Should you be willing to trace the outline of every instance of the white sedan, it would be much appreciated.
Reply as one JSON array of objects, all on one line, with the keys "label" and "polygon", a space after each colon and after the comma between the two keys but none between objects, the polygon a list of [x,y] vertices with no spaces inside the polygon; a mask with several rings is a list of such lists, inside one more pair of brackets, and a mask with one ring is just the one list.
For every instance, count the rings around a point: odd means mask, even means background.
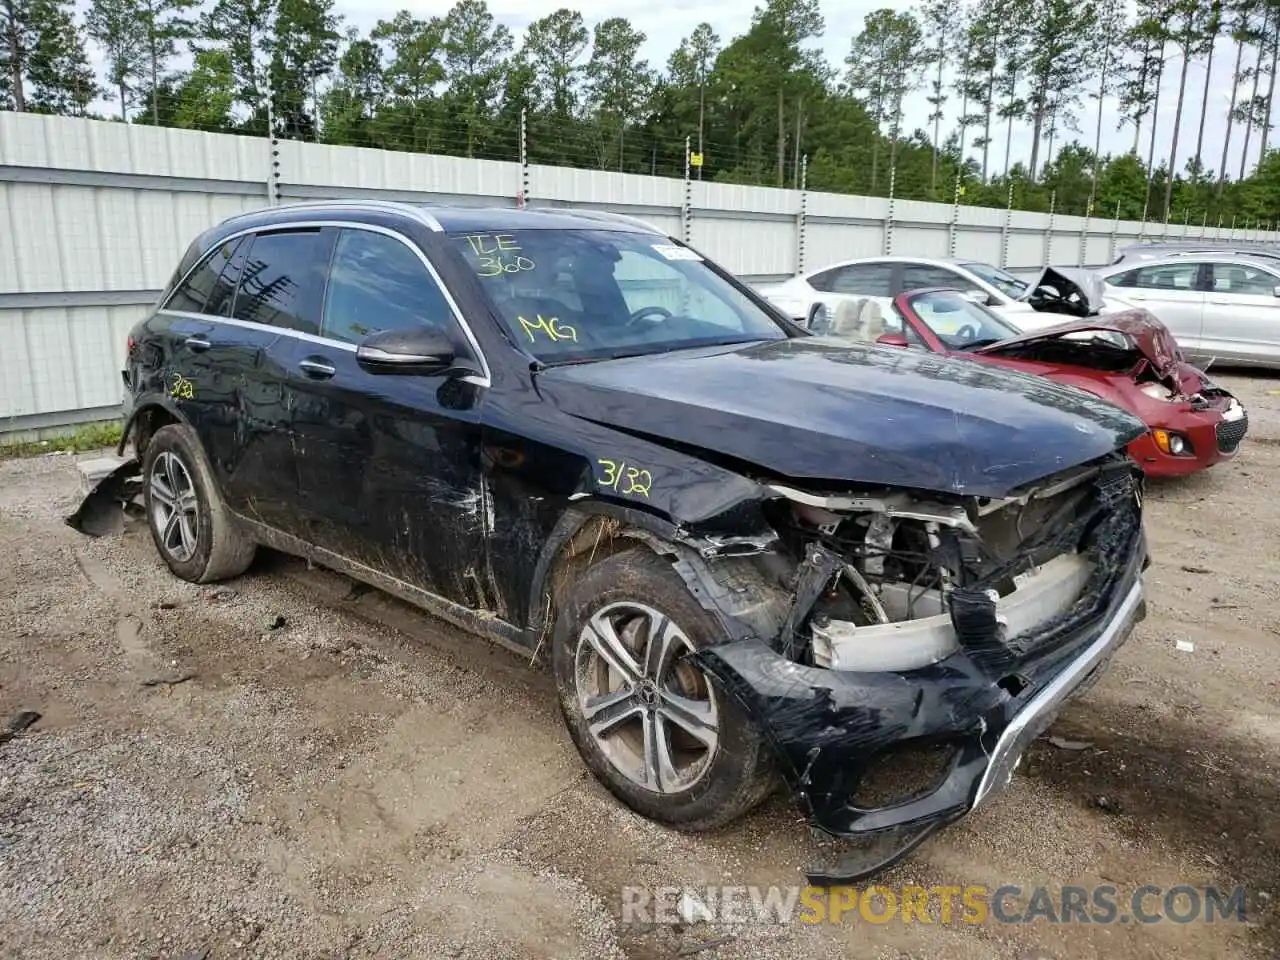
[{"label": "white sedan", "polygon": [[1280,261],[1270,257],[1236,255],[1229,252],[1197,252],[1137,263],[1126,261],[1099,271],[1111,299],[1113,292],[1150,311],[1168,327],[1185,353],[1196,360],[1280,368]]},{"label": "white sedan", "polygon": [[[832,311],[843,301],[875,301],[885,315],[893,314],[892,301],[897,294],[917,289],[942,288],[956,290],[997,311],[1003,319],[1021,331],[1042,328],[1061,322],[1065,311],[1052,310],[1036,300],[1034,285],[997,267],[977,261],[900,256],[885,256],[844,261],[773,284],[756,286],[757,291],[788,316],[807,327],[821,310]],[[1132,306],[1108,291],[1106,299],[1097,304],[1097,313],[1107,313]]]}]

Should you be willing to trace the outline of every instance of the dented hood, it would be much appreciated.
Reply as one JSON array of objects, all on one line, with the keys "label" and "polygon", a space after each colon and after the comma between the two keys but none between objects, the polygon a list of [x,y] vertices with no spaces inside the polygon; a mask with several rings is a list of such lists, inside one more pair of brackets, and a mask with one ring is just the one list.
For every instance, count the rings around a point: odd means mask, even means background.
[{"label": "dented hood", "polygon": [[1097,313],[1103,304],[1104,294],[1104,282],[1095,272],[1078,268],[1062,267],[1045,267],[1037,278],[1018,299],[1028,302],[1037,311],[1061,313],[1079,317],[1087,317]]},{"label": "dented hood", "polygon": [[1140,420],[1089,394],[1040,377],[914,351],[854,344],[830,338],[802,338],[549,368],[537,374],[537,390],[563,413],[697,452],[703,451],[788,478],[904,487],[1001,497],[1012,489],[1121,448],[1145,430]]},{"label": "dented hood", "polygon": [[1017,355],[1026,344],[1057,339],[1069,334],[1088,332],[1118,333],[1126,338],[1160,376],[1172,376],[1179,361],[1179,353],[1175,338],[1164,324],[1146,310],[1132,310],[1123,312],[1062,323],[977,349],[972,352],[981,355]]}]

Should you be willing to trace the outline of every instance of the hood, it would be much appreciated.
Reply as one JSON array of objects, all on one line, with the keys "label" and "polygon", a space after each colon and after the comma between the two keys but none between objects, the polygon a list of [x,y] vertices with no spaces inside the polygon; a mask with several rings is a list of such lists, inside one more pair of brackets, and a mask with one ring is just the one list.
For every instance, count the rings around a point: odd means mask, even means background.
[{"label": "hood", "polygon": [[974,351],[977,355],[1014,356],[1023,353],[1026,345],[1059,339],[1068,334],[1092,331],[1118,333],[1127,339],[1161,377],[1174,376],[1181,360],[1175,339],[1167,327],[1147,310],[1130,310],[1099,317],[1069,321],[1033,331]]},{"label": "hood", "polygon": [[1121,448],[1145,430],[1140,420],[1089,394],[1036,376],[915,351],[856,344],[825,337],[802,338],[549,368],[537,374],[538,392],[564,413],[670,444],[696,448],[782,477],[873,486],[898,486],[992,497]]},{"label": "hood", "polygon": [[1104,281],[1094,272],[1078,268],[1066,267],[1045,267],[1018,299],[1028,302],[1034,309],[1044,312],[1059,313],[1080,317],[1086,317],[1097,313],[1103,304],[1104,294]]}]

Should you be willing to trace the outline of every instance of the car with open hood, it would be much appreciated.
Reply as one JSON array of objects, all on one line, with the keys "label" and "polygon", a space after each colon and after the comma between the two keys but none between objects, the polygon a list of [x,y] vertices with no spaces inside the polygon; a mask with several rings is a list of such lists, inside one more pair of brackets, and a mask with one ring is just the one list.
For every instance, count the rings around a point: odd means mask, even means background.
[{"label": "car with open hood", "polygon": [[447,208],[364,201],[323,201],[248,213],[216,225],[193,241],[154,311],[128,335],[125,449],[135,455],[88,499],[140,497],[157,552],[177,577],[204,583],[244,574],[261,544],[296,554],[381,588],[552,669],[569,734],[595,777],[635,812],[684,829],[707,829],[736,819],[784,780],[815,828],[854,840],[855,854],[809,870],[819,880],[872,874],[995,793],[1067,699],[1092,683],[1144,613],[1141,475],[1124,451],[1146,428],[1133,416],[1086,392],[991,365],[810,336],[689,245],[630,218],[584,211]]},{"label": "car with open hood", "polygon": [[1185,360],[1170,331],[1148,311],[1135,310],[1071,320],[1026,334],[1017,332],[995,312],[950,290],[925,290],[897,296],[888,320],[871,315],[879,311],[868,301],[862,308],[848,307],[821,326],[821,332],[992,364],[1044,377],[1089,392],[1134,414],[1148,426],[1147,432],[1131,441],[1128,452],[1149,476],[1174,476],[1194,473],[1235,456],[1249,426],[1246,411],[1237,399]]},{"label": "car with open hood", "polygon": [[795,322],[808,326],[843,303],[873,300],[886,312],[896,296],[913,290],[943,288],[954,290],[995,310],[1020,332],[1053,325],[1064,315],[1075,317],[1110,313],[1130,306],[1117,291],[1106,291],[1092,271],[1069,267],[1045,267],[1026,279],[990,264],[974,260],[901,256],[883,256],[843,261],[772,284],[758,285],[756,290]]}]

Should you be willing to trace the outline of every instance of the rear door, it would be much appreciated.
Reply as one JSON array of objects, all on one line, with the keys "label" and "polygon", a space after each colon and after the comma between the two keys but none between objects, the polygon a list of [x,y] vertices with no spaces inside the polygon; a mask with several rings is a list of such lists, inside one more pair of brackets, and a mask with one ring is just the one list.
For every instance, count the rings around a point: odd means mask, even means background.
[{"label": "rear door", "polygon": [[280,423],[280,388],[269,376],[268,352],[280,334],[272,326],[236,321],[235,302],[244,275],[252,236],[243,236],[226,241],[208,253],[176,288],[153,322],[153,328],[166,330],[168,362],[164,389],[183,416],[196,430],[227,504],[236,512],[246,512],[254,501],[262,505],[262,518],[273,517],[277,505],[297,494],[292,474],[282,475],[277,467],[286,453],[287,436],[272,428]]},{"label": "rear door", "polygon": [[1208,355],[1227,360],[1277,363],[1280,359],[1280,298],[1276,295],[1280,284],[1280,274],[1252,263],[1230,262],[1210,262],[1208,302],[1205,310],[1200,348]]},{"label": "rear door", "polygon": [[482,476],[480,406],[486,388],[460,379],[412,374],[372,373],[358,365],[355,346],[372,333],[431,324],[449,332],[460,345],[466,339],[439,280],[412,239],[388,230],[356,224],[335,230],[335,245],[324,291],[322,327],[317,337],[292,337],[283,363],[308,541],[425,590],[473,608],[491,607],[493,600],[483,578],[484,548],[492,520],[492,502]]},{"label": "rear door", "polygon": [[331,240],[320,228],[294,228],[261,231],[246,238],[243,269],[226,326],[240,337],[260,340],[264,346],[241,367],[234,438],[228,445],[230,461],[225,496],[234,511],[296,536],[301,530],[298,465],[289,428],[292,415],[286,388],[287,370],[285,364],[294,338],[318,334],[324,270]]},{"label": "rear door", "polygon": [[1147,264],[1104,278],[1107,286],[1115,288],[1124,299],[1150,311],[1168,327],[1184,350],[1195,353],[1199,348],[1207,296],[1205,292],[1207,284],[1203,277],[1207,272],[1207,265],[1198,260],[1180,260],[1174,263]]}]

